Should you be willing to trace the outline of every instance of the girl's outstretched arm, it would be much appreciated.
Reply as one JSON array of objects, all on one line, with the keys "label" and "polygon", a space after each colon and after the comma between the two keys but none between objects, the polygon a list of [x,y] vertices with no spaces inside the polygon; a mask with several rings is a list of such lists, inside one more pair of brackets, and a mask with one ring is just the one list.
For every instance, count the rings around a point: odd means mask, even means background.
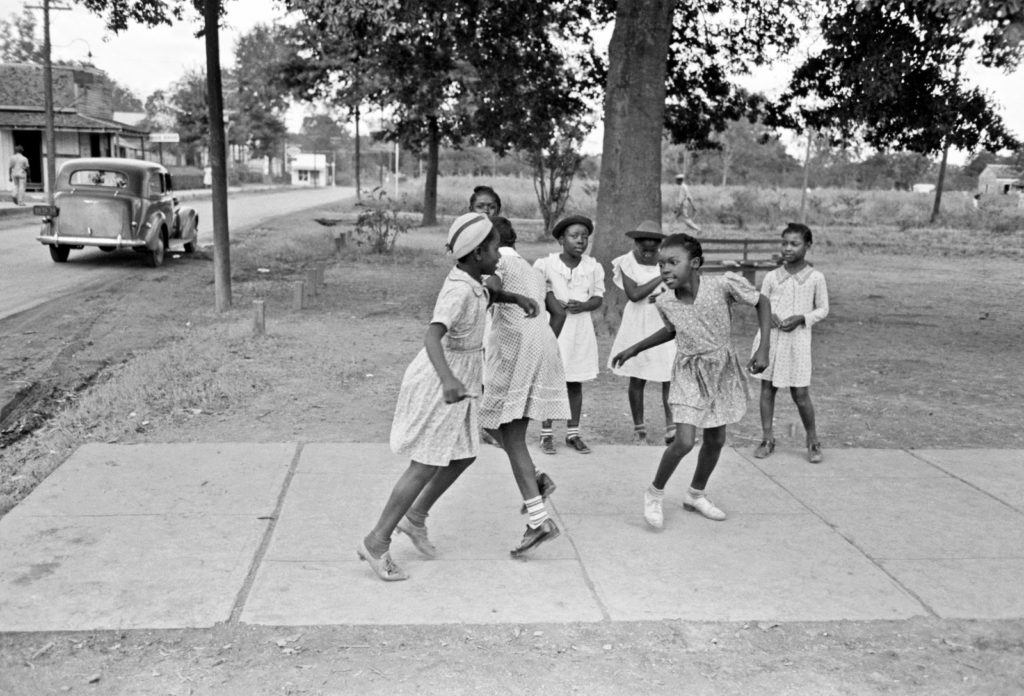
[{"label": "girl's outstretched arm", "polygon": [[441,382],[444,400],[447,403],[452,404],[474,395],[469,394],[460,380],[453,374],[447,361],[440,341],[447,332],[447,327],[440,323],[430,323],[425,334],[424,343],[427,355]]},{"label": "girl's outstretched arm", "polygon": [[619,353],[612,358],[612,366],[616,368],[645,350],[658,346],[674,339],[676,334],[674,330],[667,327],[662,327],[658,331]]},{"label": "girl's outstretched arm", "polygon": [[770,332],[772,325],[772,316],[770,300],[762,293],[758,299],[756,306],[760,331],[760,343],[754,355],[747,364],[748,369],[753,375],[762,372],[767,368],[769,362]]},{"label": "girl's outstretched arm", "polygon": [[492,303],[512,303],[516,304],[522,308],[528,318],[536,317],[539,313],[540,309],[539,305],[535,300],[519,294],[498,289],[490,291],[490,299]]}]

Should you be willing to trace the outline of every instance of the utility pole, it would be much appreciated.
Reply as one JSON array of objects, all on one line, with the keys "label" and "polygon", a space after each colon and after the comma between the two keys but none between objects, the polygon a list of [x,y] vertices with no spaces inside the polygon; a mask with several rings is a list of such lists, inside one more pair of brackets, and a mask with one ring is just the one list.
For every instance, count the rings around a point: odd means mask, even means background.
[{"label": "utility pole", "polygon": [[42,0],[42,5],[29,6],[31,9],[43,9],[43,42],[44,62],[43,69],[44,91],[44,137],[46,153],[45,162],[46,179],[45,186],[47,205],[54,206],[54,188],[56,176],[55,125],[54,115],[52,66],[51,51],[50,14],[51,10],[68,10],[68,7],[50,5],[52,0]]},{"label": "utility pole", "polygon": [[207,69],[207,83],[210,138],[210,153],[213,218],[214,260],[216,307],[218,312],[227,311],[231,306],[231,283],[227,193],[226,153],[222,87],[219,51],[219,33],[220,0],[207,0],[204,4],[205,41]]}]

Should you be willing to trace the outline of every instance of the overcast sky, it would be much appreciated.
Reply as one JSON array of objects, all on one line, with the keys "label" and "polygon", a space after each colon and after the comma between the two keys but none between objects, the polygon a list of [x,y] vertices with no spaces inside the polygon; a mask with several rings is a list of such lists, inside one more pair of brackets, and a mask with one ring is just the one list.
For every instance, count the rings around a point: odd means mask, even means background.
[{"label": "overcast sky", "polygon": [[[51,12],[53,55],[55,59],[83,60],[91,50],[94,65],[131,89],[142,99],[157,89],[165,89],[190,69],[203,69],[205,62],[204,41],[193,36],[200,25],[197,17],[173,27],[146,28],[135,26],[119,35],[108,35],[100,18],[73,4],[72,10]],[[1024,70],[1008,76],[996,71],[971,66],[967,71],[968,79],[992,94],[1000,106],[1003,117],[1014,132],[1024,138]],[[236,38],[259,23],[270,24],[284,16],[280,6],[272,0],[227,0],[227,26],[221,33],[221,55],[224,66],[232,65]],[[786,70],[775,67],[744,81],[749,86],[769,91],[781,89],[787,76]],[[0,16],[21,12],[22,0],[0,0]],[[289,118],[289,127],[296,130],[301,123],[302,109],[294,109]],[[595,39],[606,44],[611,32],[603,31]],[[600,148],[600,136],[591,139],[590,149]]]}]

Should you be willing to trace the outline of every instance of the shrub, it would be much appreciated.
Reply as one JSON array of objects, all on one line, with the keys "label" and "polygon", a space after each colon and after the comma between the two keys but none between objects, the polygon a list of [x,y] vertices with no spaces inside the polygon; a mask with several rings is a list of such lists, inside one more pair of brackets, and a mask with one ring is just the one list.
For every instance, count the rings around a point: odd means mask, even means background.
[{"label": "shrub", "polygon": [[383,188],[377,186],[357,205],[364,209],[359,213],[353,233],[353,240],[361,247],[365,247],[377,254],[391,254],[398,235],[408,231],[409,223],[401,218],[392,200]]}]

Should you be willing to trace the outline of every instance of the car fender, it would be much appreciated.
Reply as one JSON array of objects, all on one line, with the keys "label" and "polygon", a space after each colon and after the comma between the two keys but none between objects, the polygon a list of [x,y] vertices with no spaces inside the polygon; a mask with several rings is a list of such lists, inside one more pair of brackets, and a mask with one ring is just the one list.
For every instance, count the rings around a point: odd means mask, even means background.
[{"label": "car fender", "polygon": [[188,207],[181,207],[176,211],[178,236],[184,241],[194,240],[197,238],[198,222],[198,213],[194,208]]},{"label": "car fender", "polygon": [[143,237],[146,247],[150,249],[156,249],[158,244],[163,243],[161,236],[162,229],[167,226],[166,215],[161,211],[157,211],[150,216],[143,230]]}]

